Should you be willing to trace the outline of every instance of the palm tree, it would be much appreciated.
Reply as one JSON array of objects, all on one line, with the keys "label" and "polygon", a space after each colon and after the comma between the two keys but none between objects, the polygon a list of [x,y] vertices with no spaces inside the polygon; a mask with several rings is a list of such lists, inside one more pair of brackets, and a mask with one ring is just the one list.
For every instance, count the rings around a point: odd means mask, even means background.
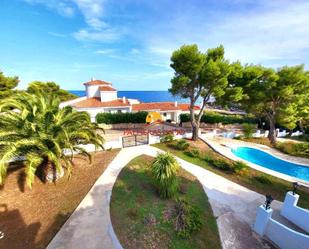
[{"label": "palm tree", "polygon": [[99,128],[96,123],[91,123],[89,115],[85,112],[78,112],[70,107],[59,108],[60,100],[54,96],[49,96],[37,95],[26,93],[20,93],[12,96],[4,101],[0,101],[0,183],[3,185],[9,163],[8,162],[19,158],[23,160],[25,165],[26,181],[27,185],[31,188],[36,173],[39,167],[43,171],[44,180],[52,178],[55,181],[66,169],[69,176],[73,165],[73,152],[88,156],[91,161],[91,155],[80,145],[89,144],[93,144],[97,147],[103,147],[104,139],[97,132]]},{"label": "palm tree", "polygon": [[169,153],[159,153],[153,161],[151,171],[152,171],[152,175],[159,191],[160,196],[163,198],[169,198],[174,196],[178,189],[179,184],[178,183],[176,176],[177,172],[179,169],[179,165],[177,161],[173,155]]}]

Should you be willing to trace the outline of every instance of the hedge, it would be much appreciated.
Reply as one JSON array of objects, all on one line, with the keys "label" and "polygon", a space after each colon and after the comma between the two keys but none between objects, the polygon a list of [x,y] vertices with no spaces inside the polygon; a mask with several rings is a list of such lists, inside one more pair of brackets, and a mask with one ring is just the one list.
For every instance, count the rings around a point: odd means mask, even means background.
[{"label": "hedge", "polygon": [[134,113],[98,113],[96,116],[96,122],[99,123],[111,124],[128,123],[145,123],[146,121],[146,116],[149,114],[146,112],[138,112]]},{"label": "hedge", "polygon": [[[222,114],[214,112],[205,112],[201,119],[201,122],[204,123],[214,124],[215,123],[230,124],[241,123],[239,124],[246,123],[256,123],[257,121],[255,118],[251,117],[248,115],[244,115],[226,114]],[[181,114],[180,117],[180,121],[183,122],[190,122],[190,118],[189,114]]]}]

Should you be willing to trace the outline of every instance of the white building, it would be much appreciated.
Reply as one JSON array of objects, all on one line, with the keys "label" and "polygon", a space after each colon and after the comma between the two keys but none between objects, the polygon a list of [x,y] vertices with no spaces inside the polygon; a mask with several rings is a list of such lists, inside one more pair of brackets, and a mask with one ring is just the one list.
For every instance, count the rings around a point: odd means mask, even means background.
[{"label": "white building", "polygon": [[[111,113],[147,111],[148,112],[155,111],[160,113],[164,120],[169,120],[178,122],[180,113],[189,113],[189,104],[183,104],[175,102],[162,102],[140,103],[140,101],[136,99],[118,98],[117,94],[117,90],[112,87],[112,84],[104,81],[91,79],[91,81],[84,83],[85,86],[86,96],[69,101],[61,103],[61,107],[67,106],[71,106],[79,111],[85,111],[89,113],[93,122],[95,118],[98,113],[107,112]],[[198,111],[200,109],[197,105],[194,110]]]}]

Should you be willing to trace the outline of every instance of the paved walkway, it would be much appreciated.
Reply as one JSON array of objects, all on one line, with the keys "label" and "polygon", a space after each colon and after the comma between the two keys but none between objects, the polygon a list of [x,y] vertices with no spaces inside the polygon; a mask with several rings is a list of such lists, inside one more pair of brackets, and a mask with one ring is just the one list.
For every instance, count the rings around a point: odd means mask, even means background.
[{"label": "paved walkway", "polygon": [[[83,249],[87,248],[92,249],[102,248],[107,249],[118,249],[122,248],[114,233],[109,213],[109,204],[113,185],[121,169],[130,161],[137,156],[143,154],[154,156],[161,150],[146,145],[142,146],[122,149],[98,180],[71,216],[56,235],[46,249]],[[183,168],[197,177],[202,184],[217,220],[221,241],[224,249],[246,249],[271,248],[270,244],[252,232],[252,228],[254,223],[257,207],[264,202],[265,197],[200,167],[177,158]],[[274,201],[272,205],[273,209],[277,210],[282,206],[280,202]]]}]

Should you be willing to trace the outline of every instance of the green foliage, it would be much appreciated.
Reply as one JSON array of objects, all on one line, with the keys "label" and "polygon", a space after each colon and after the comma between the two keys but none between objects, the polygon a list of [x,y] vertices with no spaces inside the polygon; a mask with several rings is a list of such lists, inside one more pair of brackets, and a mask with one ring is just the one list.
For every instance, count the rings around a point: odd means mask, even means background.
[{"label": "green foliage", "polygon": [[175,145],[175,148],[179,150],[185,150],[189,147],[189,143],[184,139],[181,139],[177,141]]},{"label": "green foliage", "polygon": [[204,160],[210,164],[218,169],[225,171],[229,171],[233,172],[234,170],[234,166],[226,160],[224,159],[216,159],[214,158],[210,155],[206,155],[204,158]]},{"label": "green foliage", "polygon": [[154,160],[151,168],[152,176],[155,182],[159,192],[160,197],[163,198],[170,198],[174,196],[177,192],[179,187],[179,184],[176,176],[177,172],[179,169],[179,165],[178,163],[172,154],[168,153],[161,153],[157,155],[157,156]]},{"label": "green foliage", "polygon": [[249,168],[247,164],[243,162],[239,161],[238,161],[234,163],[233,164],[233,171],[237,174],[241,174],[243,172],[247,171]]},{"label": "green foliage", "polygon": [[196,158],[200,157],[200,151],[197,149],[193,149],[186,151],[185,154],[191,157]]},{"label": "green foliage", "polygon": [[101,113],[97,114],[96,119],[97,123],[111,124],[128,123],[144,123],[146,122],[146,118],[148,114],[147,112],[138,112],[134,113]]},{"label": "green foliage", "polygon": [[[303,65],[288,67],[286,66],[281,68],[276,71],[272,69],[259,66],[245,65],[238,73],[228,80],[233,84],[242,88],[244,93],[244,97],[241,102],[243,107],[249,112],[253,113],[259,116],[266,116],[270,126],[269,138],[272,144],[274,145],[276,141],[275,134],[275,125],[276,121],[290,128],[295,127],[296,122],[301,120],[301,117],[308,117],[309,109],[301,107],[308,106],[309,86],[309,76],[308,71],[305,71]],[[300,110],[305,110],[304,112]]]},{"label": "green foliage", "polygon": [[[219,114],[221,113],[206,111],[201,118],[201,122],[211,124],[221,123],[224,124],[231,124],[240,123],[238,124],[247,123],[256,123],[257,121],[256,119],[249,115],[237,115]],[[180,121],[183,122],[189,122],[190,118],[189,114],[181,114],[180,117]]]},{"label": "green foliage", "polygon": [[254,178],[252,179],[260,183],[268,185],[272,184],[272,182],[267,175],[263,174],[260,175],[252,177]]},{"label": "green foliage", "polygon": [[254,124],[244,123],[243,126],[243,133],[245,138],[249,138],[252,137],[253,134],[255,129],[255,125]]},{"label": "green foliage", "polygon": [[172,134],[167,134],[161,137],[160,138],[160,142],[163,143],[169,143],[173,141],[174,139],[174,135]]},{"label": "green foliage", "polygon": [[8,97],[17,91],[12,90],[18,85],[19,81],[18,77],[8,77],[3,74],[4,73],[0,71],[0,99],[2,99]]},{"label": "green foliage", "polygon": [[[95,124],[91,123],[89,115],[85,112],[78,112],[69,107],[60,109],[59,106],[60,101],[58,97],[47,95],[37,95],[26,93],[13,95],[5,100],[0,101],[0,173],[0,183],[3,185],[9,161],[20,157],[24,159],[27,184],[30,188],[33,182],[35,173],[40,165],[44,170],[50,166],[59,173],[65,168],[70,172],[73,165],[73,151],[79,153],[91,157],[80,145],[87,144],[92,144],[102,147],[104,140],[96,131],[99,127]],[[72,156],[66,156],[63,150],[67,150]]]},{"label": "green foliage", "polygon": [[77,96],[68,92],[68,91],[61,89],[59,85],[58,85],[54,82],[46,82],[34,81],[30,83],[27,89],[27,92],[30,93],[34,94],[43,95],[41,94],[57,96],[60,100],[61,101],[67,101],[72,99],[77,98]]},{"label": "green foliage", "polygon": [[196,232],[200,230],[203,224],[202,220],[201,211],[196,208],[195,206],[191,206],[186,199],[178,199],[175,206],[175,230],[177,231],[177,235],[181,237],[182,238],[189,238],[193,232]]},{"label": "green foliage", "polygon": [[[173,95],[178,95],[184,98],[190,98],[190,106],[194,106],[198,98],[202,96],[203,106],[197,116],[192,115],[193,134],[193,139],[197,140],[199,123],[203,113],[206,104],[209,100],[211,96],[215,97],[216,102],[223,103],[231,101],[237,101],[241,99],[242,95],[241,89],[228,83],[228,77],[231,71],[229,62],[224,59],[224,49],[222,45],[212,49],[208,49],[206,53],[203,53],[199,50],[197,45],[185,45],[173,52],[171,59],[171,66],[175,72],[173,79],[171,80],[172,86],[169,90]],[[189,112],[193,113],[192,107]]]},{"label": "green foliage", "polygon": [[288,142],[280,142],[276,143],[276,148],[285,153],[288,154],[295,156],[305,157],[309,158],[309,143],[307,142],[300,143]]}]

